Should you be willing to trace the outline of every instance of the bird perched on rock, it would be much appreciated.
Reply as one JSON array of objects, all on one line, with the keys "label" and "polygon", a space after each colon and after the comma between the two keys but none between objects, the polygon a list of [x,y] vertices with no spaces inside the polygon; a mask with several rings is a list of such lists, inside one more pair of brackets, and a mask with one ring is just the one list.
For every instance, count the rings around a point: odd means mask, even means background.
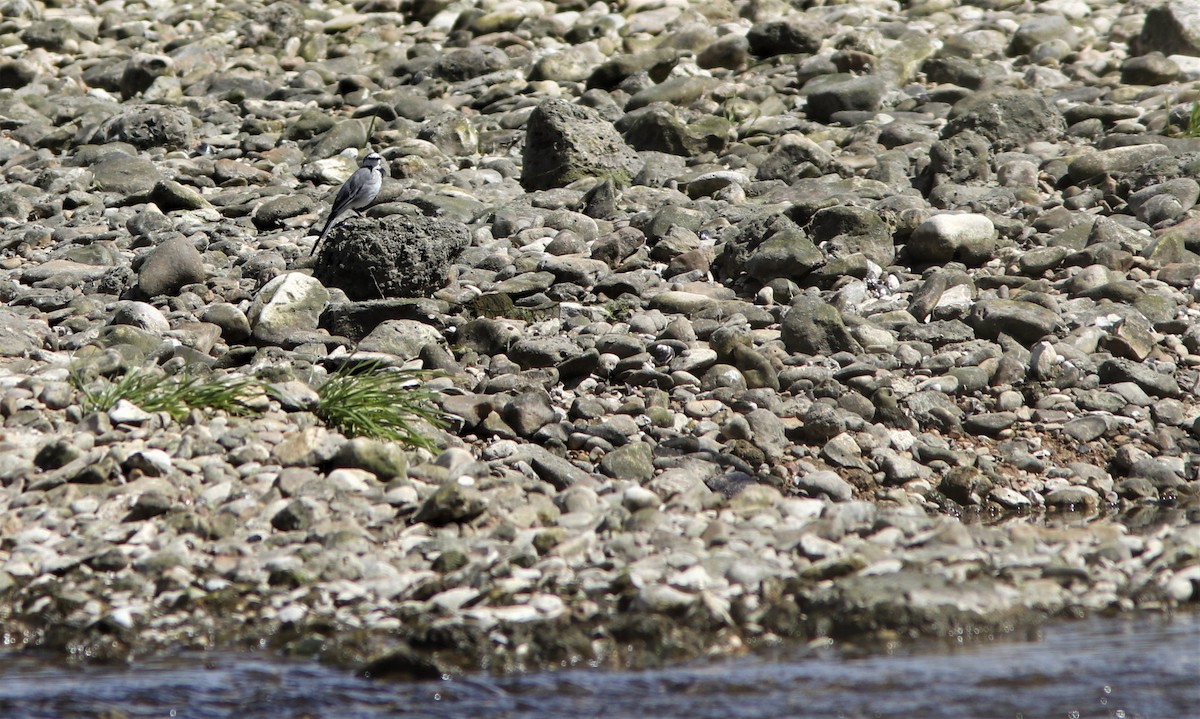
[{"label": "bird perched on rock", "polygon": [[333,226],[351,212],[356,212],[368,206],[374,201],[382,186],[384,158],[375,151],[367,155],[362,164],[338,190],[329,215],[310,253],[312,255]]}]

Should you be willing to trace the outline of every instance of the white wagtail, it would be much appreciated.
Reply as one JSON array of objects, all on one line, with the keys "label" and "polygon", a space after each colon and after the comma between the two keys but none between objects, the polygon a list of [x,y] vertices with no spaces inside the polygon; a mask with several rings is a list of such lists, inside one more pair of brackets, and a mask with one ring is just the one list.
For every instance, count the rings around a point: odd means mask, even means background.
[{"label": "white wagtail", "polygon": [[356,212],[368,206],[373,202],[381,188],[382,182],[384,158],[375,151],[367,155],[362,164],[338,190],[330,212],[323,228],[310,253],[312,255],[333,226],[351,212]]}]

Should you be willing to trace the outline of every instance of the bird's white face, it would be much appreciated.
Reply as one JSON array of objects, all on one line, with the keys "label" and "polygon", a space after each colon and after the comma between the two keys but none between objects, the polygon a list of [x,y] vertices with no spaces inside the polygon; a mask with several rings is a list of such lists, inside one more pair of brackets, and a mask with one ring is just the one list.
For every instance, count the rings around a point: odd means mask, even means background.
[{"label": "bird's white face", "polygon": [[384,158],[378,153],[372,152],[363,160],[363,166],[372,169],[383,166]]}]

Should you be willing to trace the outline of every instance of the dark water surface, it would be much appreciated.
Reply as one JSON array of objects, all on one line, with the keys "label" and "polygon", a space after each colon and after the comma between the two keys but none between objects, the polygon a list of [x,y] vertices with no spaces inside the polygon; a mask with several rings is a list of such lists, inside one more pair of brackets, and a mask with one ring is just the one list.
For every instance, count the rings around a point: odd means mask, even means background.
[{"label": "dark water surface", "polygon": [[1051,624],[1029,635],[911,643],[876,653],[839,649],[796,649],[650,671],[624,672],[585,668],[503,677],[482,675],[439,681],[403,682],[366,679],[312,662],[277,659],[267,654],[206,654],[137,663],[131,667],[65,665],[27,654],[0,654],[0,719],[115,717],[375,719],[393,717],[558,719],[564,717],[727,719],[810,717],[964,718],[1019,717],[1188,719],[1200,717],[1200,615],[1178,615],[1173,618],[1096,619]]}]

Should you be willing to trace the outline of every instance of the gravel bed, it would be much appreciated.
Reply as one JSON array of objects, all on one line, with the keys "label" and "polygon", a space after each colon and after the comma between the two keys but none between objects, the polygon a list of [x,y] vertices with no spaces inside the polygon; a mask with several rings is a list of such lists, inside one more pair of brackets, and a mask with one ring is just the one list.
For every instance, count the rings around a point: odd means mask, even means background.
[{"label": "gravel bed", "polygon": [[[0,619],[6,645],[105,660],[206,648],[267,647],[402,677],[592,664],[643,666],[787,641],[1014,630],[1056,616],[1195,609],[1200,603],[1200,92],[1200,2],[955,0],[831,2],[636,0],[613,4],[528,0],[312,2],[64,3],[0,0]],[[424,428],[436,452],[342,433],[319,419],[319,389],[341,366],[361,361],[439,372],[425,383],[451,424]],[[93,412],[72,377],[120,377],[134,370],[267,383],[244,416],[199,408],[174,416],[126,402]],[[375,205],[337,225],[309,256],[337,189],[372,149],[385,157],[386,175]]]}]

